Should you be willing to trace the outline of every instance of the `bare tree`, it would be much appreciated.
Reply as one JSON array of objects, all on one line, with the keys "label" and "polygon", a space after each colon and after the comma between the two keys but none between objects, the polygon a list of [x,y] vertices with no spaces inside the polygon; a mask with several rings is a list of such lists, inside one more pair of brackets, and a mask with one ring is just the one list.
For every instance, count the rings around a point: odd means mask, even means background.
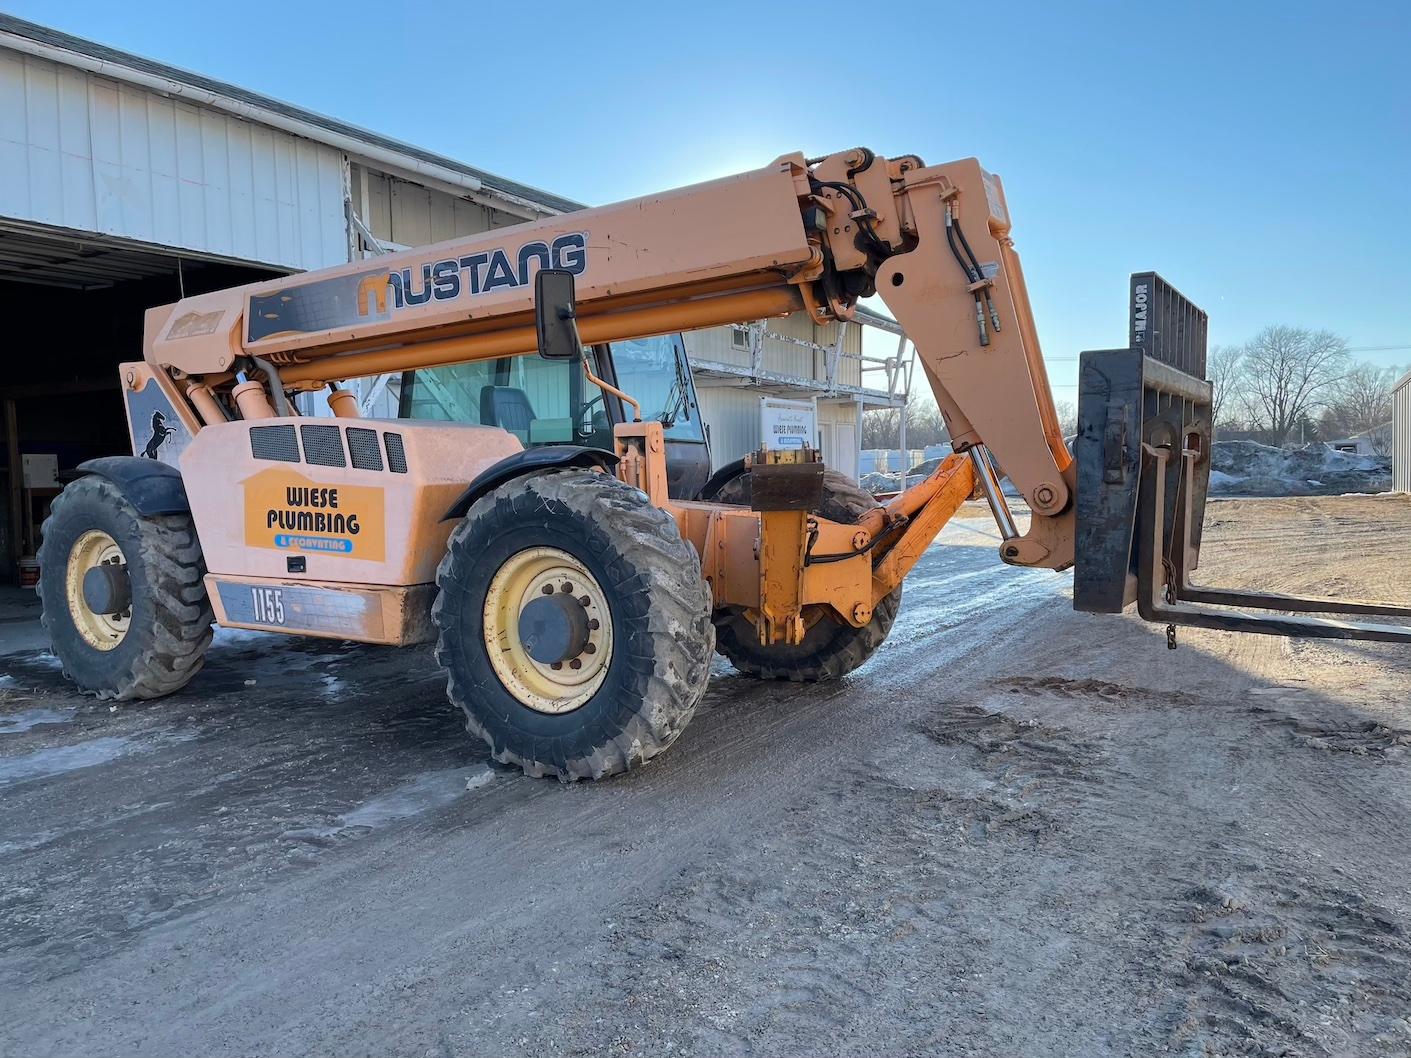
[{"label": "bare tree", "polygon": [[[906,444],[909,449],[917,449],[944,442],[949,436],[938,408],[932,400],[918,399],[908,404],[906,411]],[[862,419],[862,448],[867,449],[894,449],[900,447],[900,409],[889,408],[864,412]]]},{"label": "bare tree", "polygon": [[1231,399],[1240,383],[1240,369],[1244,353],[1243,348],[1237,345],[1214,345],[1209,351],[1207,359],[1207,375],[1213,387],[1212,420],[1213,425],[1229,424],[1225,414],[1234,412],[1236,403]]},{"label": "bare tree", "polygon": [[1244,399],[1252,420],[1267,433],[1271,444],[1282,444],[1296,423],[1310,419],[1312,413],[1325,405],[1332,389],[1344,376],[1348,355],[1345,340],[1329,331],[1275,325],[1264,328],[1243,349],[1240,376]]},{"label": "bare tree", "polygon": [[1366,362],[1355,364],[1332,388],[1326,419],[1336,434],[1349,435],[1376,429],[1392,419],[1392,389],[1398,376],[1394,368],[1381,368]]},{"label": "bare tree", "polygon": [[892,449],[899,446],[899,432],[900,410],[895,408],[885,408],[865,412],[862,417],[861,448],[866,449]]},{"label": "bare tree", "polygon": [[908,405],[907,414],[907,444],[909,448],[921,448],[942,443],[949,439],[949,435],[938,407],[932,400],[924,399]]},{"label": "bare tree", "polygon": [[1072,400],[1058,399],[1054,404],[1061,434],[1065,438],[1074,437],[1077,432],[1078,415],[1076,405]]}]

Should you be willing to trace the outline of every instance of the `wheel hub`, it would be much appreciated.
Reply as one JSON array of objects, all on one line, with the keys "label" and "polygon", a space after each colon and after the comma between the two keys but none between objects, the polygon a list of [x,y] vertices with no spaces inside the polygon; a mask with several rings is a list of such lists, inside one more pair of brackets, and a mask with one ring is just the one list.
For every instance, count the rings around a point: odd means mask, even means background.
[{"label": "wheel hub", "polygon": [[548,595],[542,595],[529,601],[521,612],[519,620],[519,635],[527,653],[534,661],[547,664],[567,662],[581,655],[590,638],[589,620],[586,609],[575,597],[559,592]]},{"label": "wheel hub", "polygon": [[75,628],[86,643],[96,649],[105,651],[115,649],[125,638],[131,622],[131,582],[125,555],[115,540],[106,531],[94,529],[81,534],[71,548],[65,571],[65,587],[69,613]]},{"label": "wheel hub", "polygon": [[92,613],[99,615],[118,615],[129,609],[131,602],[131,588],[126,563],[107,563],[89,568],[84,574],[82,588],[84,602]]},{"label": "wheel hub", "polygon": [[558,548],[536,547],[517,553],[505,561],[492,580],[485,602],[483,630],[488,656],[502,684],[521,703],[537,711],[552,714],[567,713],[587,702],[602,686],[612,657],[612,620],[605,593],[585,564],[569,553]]}]

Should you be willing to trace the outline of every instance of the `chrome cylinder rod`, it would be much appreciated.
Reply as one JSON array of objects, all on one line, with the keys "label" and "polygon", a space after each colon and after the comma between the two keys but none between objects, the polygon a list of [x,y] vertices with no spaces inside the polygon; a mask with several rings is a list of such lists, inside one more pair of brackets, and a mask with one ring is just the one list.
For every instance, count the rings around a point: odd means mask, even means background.
[{"label": "chrome cylinder rod", "polygon": [[968,453],[974,467],[975,473],[1004,541],[1015,539],[1020,535],[997,478],[985,447],[977,444],[970,447]]}]

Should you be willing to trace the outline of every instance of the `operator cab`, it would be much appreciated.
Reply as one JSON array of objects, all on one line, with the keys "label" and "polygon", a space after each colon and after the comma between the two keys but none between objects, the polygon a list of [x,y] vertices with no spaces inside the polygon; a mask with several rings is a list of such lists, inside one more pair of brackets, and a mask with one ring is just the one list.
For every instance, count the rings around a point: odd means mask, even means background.
[{"label": "operator cab", "polygon": [[[578,362],[546,359],[529,354],[405,372],[401,389],[400,417],[499,426],[516,436],[526,448],[572,443],[613,451],[613,426],[629,418],[621,400],[587,381]],[[593,346],[589,353],[594,373],[640,402],[643,419],[663,422],[666,441],[669,495],[678,499],[695,498],[711,473],[709,452],[683,341],[678,333]]]}]

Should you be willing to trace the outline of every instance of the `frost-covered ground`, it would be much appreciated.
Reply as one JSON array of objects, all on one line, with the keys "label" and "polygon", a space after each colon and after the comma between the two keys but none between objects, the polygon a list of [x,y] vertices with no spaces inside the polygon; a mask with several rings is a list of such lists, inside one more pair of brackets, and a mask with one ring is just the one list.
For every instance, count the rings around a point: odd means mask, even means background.
[{"label": "frost-covered ground", "polygon": [[[0,625],[0,1055],[549,1055],[654,1058],[667,1055],[1202,1056],[1411,1056],[1411,656],[1396,644],[1320,642],[1182,628],[1178,652],[1135,617],[1074,612],[1069,575],[1004,566],[993,521],[981,504],[967,504],[912,570],[892,633],[868,663],[844,679],[819,685],[749,680],[718,658],[707,698],[675,747],[632,776],[566,787],[494,765],[449,705],[431,652],[242,633],[218,635],[204,668],[184,691],[158,701],[110,703],[81,698],[20,630],[35,621]],[[1401,599],[1411,596],[1411,497],[1220,500],[1210,505],[1200,572],[1210,583],[1294,593]]]}]

